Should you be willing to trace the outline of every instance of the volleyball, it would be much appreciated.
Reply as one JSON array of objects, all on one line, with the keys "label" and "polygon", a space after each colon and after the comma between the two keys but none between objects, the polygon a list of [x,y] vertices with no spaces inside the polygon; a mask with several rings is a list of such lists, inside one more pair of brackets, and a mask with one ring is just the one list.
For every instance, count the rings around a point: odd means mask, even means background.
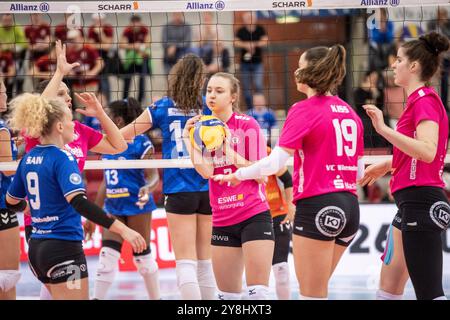
[{"label": "volleyball", "polygon": [[212,116],[202,116],[200,119],[190,131],[190,139],[192,146],[196,148],[201,151],[207,150],[209,152],[217,150],[221,148],[223,144],[224,140],[226,136],[225,125],[221,120],[216,117]]}]

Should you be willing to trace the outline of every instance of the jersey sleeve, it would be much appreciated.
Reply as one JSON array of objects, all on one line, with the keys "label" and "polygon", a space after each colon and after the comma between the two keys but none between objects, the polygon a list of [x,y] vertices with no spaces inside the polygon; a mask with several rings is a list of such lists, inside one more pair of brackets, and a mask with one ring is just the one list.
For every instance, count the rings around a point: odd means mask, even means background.
[{"label": "jersey sleeve", "polygon": [[98,145],[103,138],[103,134],[100,132],[84,124],[80,123],[79,124],[79,128],[80,132],[87,142],[88,150]]},{"label": "jersey sleeve", "polygon": [[426,95],[420,99],[415,103],[414,110],[414,123],[416,128],[421,121],[429,120],[434,122],[439,123],[442,116],[442,109],[437,98],[430,95]]},{"label": "jersey sleeve", "polygon": [[267,156],[267,143],[263,133],[257,121],[253,118],[249,116],[248,125],[246,129],[246,154],[245,156],[247,160],[252,161],[256,161]]},{"label": "jersey sleeve", "polygon": [[159,100],[157,101],[147,108],[148,113],[149,111],[150,120],[152,124],[152,128],[159,128],[162,122],[164,114],[163,109],[163,100]]},{"label": "jersey sleeve", "polygon": [[307,118],[307,116],[300,106],[294,105],[289,112],[282,130],[279,140],[279,146],[291,149],[297,150],[302,148],[303,138],[309,133],[311,129],[311,125]]},{"label": "jersey sleeve", "polygon": [[61,152],[55,160],[56,164],[55,166],[56,170],[56,178],[61,189],[65,197],[75,192],[80,191],[85,191],[84,183],[77,165],[76,159],[67,151],[61,150]]},{"label": "jersey sleeve", "polygon": [[21,200],[25,199],[26,195],[26,190],[22,172],[23,172],[23,166],[22,164],[23,160],[21,160],[19,164],[15,175],[14,178],[7,191],[7,194],[16,199]]}]

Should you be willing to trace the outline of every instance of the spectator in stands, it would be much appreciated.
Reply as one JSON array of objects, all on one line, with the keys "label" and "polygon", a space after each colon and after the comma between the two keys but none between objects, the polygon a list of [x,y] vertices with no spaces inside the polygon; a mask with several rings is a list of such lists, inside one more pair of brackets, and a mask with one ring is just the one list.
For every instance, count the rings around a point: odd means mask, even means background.
[{"label": "spectator in stands", "polygon": [[[439,6],[437,12],[437,19],[433,20],[428,23],[428,31],[435,31],[440,33],[450,38],[450,22],[448,18],[448,12],[446,8]],[[441,89],[441,98],[444,105],[448,113],[450,112],[448,104],[448,90],[449,82],[450,56],[448,52],[443,55],[443,59],[441,69],[441,83],[440,81]]]},{"label": "spectator in stands", "polygon": [[[32,62],[32,73],[34,82],[40,83],[41,81],[46,79],[50,79],[55,71],[57,66],[56,55],[55,47],[53,45],[50,53],[40,57],[35,61]],[[36,85],[34,89],[38,87],[36,87]]]},{"label": "spectator in stands", "polygon": [[264,70],[263,65],[263,48],[267,46],[268,38],[265,30],[263,26],[258,24],[256,12],[245,12],[242,17],[243,21],[243,26],[237,30],[234,44],[234,46],[241,49],[240,68],[240,81],[244,95],[247,107],[249,109],[253,108],[252,99],[252,95],[251,84],[253,83],[255,93],[261,93],[263,89]]},{"label": "spectator in stands", "polygon": [[66,42],[67,38],[67,33],[71,30],[79,30],[81,33],[82,37],[84,37],[84,33],[83,29],[81,25],[77,25],[78,22],[75,14],[71,13],[65,13],[64,16],[64,21],[56,26],[55,28],[54,35],[56,40],[60,40],[64,43]]},{"label": "spectator in stands", "polygon": [[34,72],[34,67],[37,61],[42,57],[49,54],[51,47],[51,33],[50,26],[42,17],[41,13],[31,13],[30,18],[31,24],[25,27],[25,35],[28,40],[29,44],[29,69],[33,78],[33,90],[37,87],[38,83],[42,80],[42,77],[37,76]]},{"label": "spectator in stands", "polygon": [[132,78],[135,73],[139,74],[139,86],[138,101],[142,103],[145,95],[145,84],[146,76],[151,74],[151,62],[150,58],[151,37],[149,28],[141,21],[141,17],[137,15],[133,15],[130,19],[130,23],[123,32],[120,42],[120,48],[125,50],[125,60],[123,61],[124,75],[124,85],[123,100],[129,96],[129,90]]},{"label": "spectator in stands", "polygon": [[272,137],[272,129],[276,128],[277,124],[275,113],[269,108],[267,106],[266,100],[264,94],[260,93],[253,94],[253,104],[254,108],[249,110],[247,114],[253,117],[258,123],[262,130],[267,141],[267,143],[271,143]]},{"label": "spectator in stands", "polygon": [[109,53],[112,47],[114,31],[112,25],[108,24],[105,19],[107,14],[101,13],[93,13],[92,16],[92,23],[89,27],[88,31],[87,42],[93,47],[98,50],[99,54],[103,61],[103,65],[102,69],[100,73],[100,91],[104,93],[107,99],[108,103],[110,99],[110,87],[107,70],[107,65],[111,62],[109,57]]},{"label": "spectator in stands", "polygon": [[224,35],[221,27],[214,23],[213,12],[206,12],[202,14],[203,20],[200,28],[198,54],[202,59],[205,64],[208,74],[207,80],[213,74],[219,72],[227,72],[230,65],[230,55],[228,49],[224,47],[223,42],[219,40],[219,35]]},{"label": "spectator in stands", "polygon": [[398,121],[403,111],[404,105],[407,99],[406,93],[402,87],[395,85],[394,79],[394,75],[392,70],[385,72],[385,77],[384,98],[384,111],[385,109],[389,120],[388,121],[390,127],[395,129]]},{"label": "spectator in stands", "polygon": [[386,9],[379,9],[379,14],[376,25],[370,27],[368,32],[369,42],[369,70],[376,70],[379,74],[389,66],[388,61],[390,56],[395,56],[396,54],[394,36],[394,25],[392,21],[389,21],[388,13]]},{"label": "spectator in stands", "polygon": [[383,104],[379,100],[381,93],[379,87],[379,73],[375,70],[371,71],[367,71],[364,76],[360,85],[354,90],[354,103],[357,113],[360,117],[363,123],[364,129],[364,147],[369,148],[386,147],[387,143],[385,139],[380,136],[374,129],[371,121],[362,106],[366,104],[375,104],[383,108]]},{"label": "spectator in stands", "polygon": [[170,69],[175,65],[179,58],[189,52],[192,40],[192,33],[191,26],[185,22],[184,16],[184,12],[173,12],[172,15],[172,20],[168,22],[168,24],[164,25],[162,31],[162,42],[164,53],[164,69],[166,74],[169,74]]},{"label": "spectator in stands", "polygon": [[25,27],[25,35],[27,39],[29,44],[29,48],[30,66],[41,57],[49,53],[51,45],[51,34],[50,25],[42,18],[42,14],[38,13],[31,13],[30,18],[31,24]]},{"label": "spectator in stands", "polygon": [[[15,25],[13,14],[4,14],[1,16],[0,35],[0,54],[8,56],[12,54],[12,58],[15,63],[15,77],[12,82],[7,80],[7,92],[8,98],[12,98],[16,95],[22,93],[23,89],[24,76],[23,72],[26,50],[28,46],[28,42],[25,36],[23,26]],[[14,83],[17,91],[13,92]]]},{"label": "spectator in stands", "polygon": [[13,53],[10,51],[3,51],[5,52],[0,52],[0,75],[4,78],[4,82],[6,90],[7,93],[8,91],[8,98],[11,91],[12,93],[14,82],[14,78],[16,73],[15,62],[14,64]]},{"label": "spectator in stands", "polygon": [[80,31],[75,29],[69,31],[67,34],[67,63],[73,63],[77,62],[81,65],[73,69],[69,75],[71,76],[71,83],[73,91],[78,92],[90,92],[94,93],[98,92],[99,86],[98,75],[102,68],[102,61],[96,49],[85,43],[82,35]]}]

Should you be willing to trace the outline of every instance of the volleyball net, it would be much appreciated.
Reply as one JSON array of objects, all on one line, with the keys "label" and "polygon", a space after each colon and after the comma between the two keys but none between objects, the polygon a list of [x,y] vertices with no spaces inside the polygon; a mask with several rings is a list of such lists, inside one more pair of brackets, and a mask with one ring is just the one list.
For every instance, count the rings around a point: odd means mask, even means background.
[{"label": "volleyball net", "polygon": [[[195,53],[202,58],[210,74],[219,71],[229,72],[236,75],[242,84],[241,112],[250,113],[258,119],[272,146],[276,144],[289,107],[305,97],[297,91],[293,75],[302,52],[311,47],[340,43],[347,48],[347,76],[338,91],[339,96],[350,103],[363,118],[362,104],[374,103],[383,110],[387,124],[394,127],[404,105],[405,97],[403,90],[395,85],[390,67],[400,44],[432,30],[443,32],[450,31],[447,12],[450,8],[448,0],[309,0],[305,1],[231,0],[219,1],[85,1],[76,4],[60,1],[36,2],[0,2],[0,68],[6,83],[8,96],[12,98],[23,92],[35,92],[39,82],[50,78],[56,67],[54,40],[60,39],[67,44],[69,62],[81,61],[81,67],[65,79],[72,92],[91,91],[98,95],[105,107],[112,101],[133,97],[140,101],[144,108],[166,94],[168,86],[167,75],[170,69],[185,53]],[[121,168],[147,168],[192,167],[189,159],[163,160],[121,160],[106,164],[97,156],[92,156],[93,161],[88,161],[86,169]],[[375,132],[368,119],[364,117],[366,155],[364,159],[367,164],[385,160],[391,152],[391,145]],[[449,58],[445,56],[442,71],[432,81],[447,106]],[[158,153],[161,149],[161,133],[151,129],[150,137]],[[96,119],[78,119],[97,129],[101,129]],[[15,169],[16,162],[0,163],[0,170]],[[250,35],[252,44],[247,47],[243,45]],[[74,106],[78,108],[78,102],[74,98]]]}]

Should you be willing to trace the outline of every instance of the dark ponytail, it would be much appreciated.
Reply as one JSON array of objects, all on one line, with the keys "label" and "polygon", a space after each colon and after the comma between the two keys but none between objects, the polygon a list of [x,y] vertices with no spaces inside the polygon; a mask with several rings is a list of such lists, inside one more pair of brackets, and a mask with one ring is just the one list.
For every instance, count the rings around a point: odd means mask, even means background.
[{"label": "dark ponytail", "polygon": [[449,48],[449,42],[446,36],[443,35],[436,32],[431,32],[420,37],[416,40],[409,41],[400,46],[405,50],[405,54],[410,62],[418,61],[421,66],[420,80],[427,82],[432,78],[439,68],[440,62],[440,56],[442,52],[446,52]]},{"label": "dark ponytail", "polygon": [[334,92],[342,82],[346,74],[346,49],[341,45],[335,45],[330,48],[326,47],[315,47],[306,51],[305,59],[307,62],[307,66],[303,69],[299,69],[295,72],[296,82],[303,83],[316,90],[319,95],[322,95],[329,91]]}]

